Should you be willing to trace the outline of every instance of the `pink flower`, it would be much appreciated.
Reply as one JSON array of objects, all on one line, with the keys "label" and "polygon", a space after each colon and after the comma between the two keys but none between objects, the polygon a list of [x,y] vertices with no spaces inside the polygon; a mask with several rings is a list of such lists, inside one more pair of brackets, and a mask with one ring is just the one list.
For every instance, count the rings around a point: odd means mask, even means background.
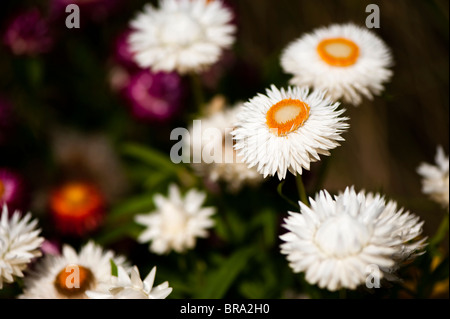
[{"label": "pink flower", "polygon": [[47,22],[41,15],[38,9],[34,8],[29,11],[23,12],[18,15],[9,23],[3,36],[3,42],[11,51],[14,55],[35,55],[47,52],[52,48],[53,40],[50,34]]},{"label": "pink flower", "polygon": [[163,121],[168,120],[174,116],[179,110],[183,93],[182,82],[180,76],[174,72],[168,73],[162,72],[154,73],[148,70],[142,70],[130,76],[130,80],[124,91],[124,96],[134,115],[139,119],[146,121]]}]

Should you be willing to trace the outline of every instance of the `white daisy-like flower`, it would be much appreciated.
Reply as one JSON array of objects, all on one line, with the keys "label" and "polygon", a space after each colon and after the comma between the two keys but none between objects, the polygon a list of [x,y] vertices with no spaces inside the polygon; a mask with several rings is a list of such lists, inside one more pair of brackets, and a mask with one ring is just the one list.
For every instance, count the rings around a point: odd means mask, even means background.
[{"label": "white daisy-like flower", "polygon": [[126,260],[123,256],[119,256],[110,250],[105,250],[94,242],[90,241],[80,249],[78,254],[74,248],[64,244],[61,255],[46,255],[37,263],[35,268],[24,277],[24,292],[18,297],[22,299],[87,299],[86,291],[99,289],[101,283],[109,281],[112,275],[111,264],[112,259],[117,266],[128,267]]},{"label": "white daisy-like flower", "polygon": [[363,191],[356,193],[353,187],[347,188],[344,193],[333,197],[325,190],[316,195],[315,200],[310,199],[311,207],[299,202],[301,213],[289,212],[289,217],[285,219],[284,227],[289,231],[279,237],[286,242],[281,245],[281,253],[286,254],[290,266],[294,272],[305,272],[305,277],[308,282],[333,291],[343,288],[353,289],[366,282],[369,273],[375,269],[379,269],[380,280],[383,276],[387,278],[404,263],[422,253],[425,239],[418,238],[422,231],[423,222],[419,222],[419,217],[397,208],[397,204],[393,201],[386,202],[383,197],[378,194],[367,193]]},{"label": "white daisy-like flower", "polygon": [[167,281],[155,287],[153,287],[156,272],[156,268],[154,266],[143,282],[140,276],[138,268],[135,265],[131,270],[130,276],[125,269],[119,266],[117,276],[112,276],[110,282],[103,284],[102,288],[98,291],[87,291],[86,293],[89,298],[94,299],[165,299],[172,291],[172,290]]},{"label": "white daisy-like flower", "polygon": [[345,102],[357,105],[361,103],[362,95],[370,99],[384,91],[383,83],[389,81],[393,73],[389,68],[394,64],[390,50],[378,36],[369,30],[351,23],[347,24],[334,24],[328,27],[322,27],[302,36],[288,45],[281,54],[281,65],[285,72],[292,74],[291,84],[301,86],[308,86],[322,90],[326,90],[333,100],[341,99]]},{"label": "white daisy-like flower", "polygon": [[[196,153],[201,160],[200,163],[196,163],[191,160],[192,166],[198,175],[203,176],[214,182],[222,181],[226,184],[229,191],[233,192],[237,192],[245,185],[256,186],[264,181],[262,176],[254,167],[249,169],[247,165],[237,154],[233,147],[233,138],[231,134],[238,113],[242,107],[242,103],[238,103],[232,107],[220,109],[204,118],[199,119],[200,122],[194,122],[194,125],[201,125],[200,138],[196,140],[195,129],[192,125],[189,129],[189,137],[183,139],[186,143],[192,154],[192,159]],[[206,155],[211,155],[210,158],[204,159]]]},{"label": "white daisy-like flower", "polygon": [[324,91],[314,91],[310,95],[307,88],[291,87],[287,89],[277,89],[273,84],[270,89],[265,90],[267,95],[260,94],[248,101],[237,115],[236,128],[231,132],[236,142],[234,147],[238,154],[250,167],[257,166],[257,171],[265,176],[278,174],[280,180],[285,178],[288,170],[294,175],[302,173],[302,168],[310,170],[310,163],[320,160],[319,154],[330,155],[329,150],[341,145],[337,142],[345,140],[339,135],[350,126],[345,122],[348,118],[339,116],[346,110],[338,110],[339,102],[334,103],[326,96]]},{"label": "white daisy-like flower", "polygon": [[10,283],[14,282],[14,276],[19,277],[25,276],[22,271],[26,269],[29,263],[35,258],[41,256],[40,248],[45,238],[39,236],[41,230],[36,228],[38,221],[37,219],[31,220],[31,213],[27,213],[24,217],[16,210],[10,219],[7,204],[4,204],[1,215],[0,224],[0,289],[3,289],[3,282]]},{"label": "white daisy-like flower", "polygon": [[215,212],[214,207],[201,207],[206,197],[205,193],[193,189],[189,190],[183,198],[180,193],[179,188],[174,184],[169,185],[169,196],[165,197],[159,193],[154,196],[154,202],[156,207],[155,211],[145,214],[137,215],[135,218],[136,222],[147,228],[138,236],[138,241],[142,243],[151,242],[149,246],[149,250],[155,253],[160,254],[168,253],[173,250],[179,253],[183,252],[194,247],[196,243],[196,237],[203,238],[208,236],[207,229],[212,227],[215,224],[211,217]]},{"label": "white daisy-like flower", "polygon": [[435,158],[435,165],[427,163],[421,163],[417,170],[418,174],[422,175],[422,192],[430,196],[434,200],[442,205],[448,209],[449,207],[449,157],[445,155],[444,151],[442,146],[437,146],[437,152]]},{"label": "white daisy-like flower", "polygon": [[212,1],[202,0],[160,0],[158,9],[148,5],[144,7],[144,11],[138,15],[130,24],[133,30],[129,37],[130,49],[139,66],[145,68],[149,67],[154,71],[176,71],[182,74],[189,72],[199,72],[217,61],[222,53],[223,49],[228,48],[233,44],[235,27],[231,22],[233,16],[230,10],[219,0]]}]

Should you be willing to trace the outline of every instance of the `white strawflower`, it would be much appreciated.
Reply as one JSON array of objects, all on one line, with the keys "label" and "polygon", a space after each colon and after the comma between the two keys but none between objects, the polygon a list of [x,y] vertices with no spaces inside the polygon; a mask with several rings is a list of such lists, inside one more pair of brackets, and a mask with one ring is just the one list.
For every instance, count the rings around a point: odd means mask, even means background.
[{"label": "white strawflower", "polygon": [[422,192],[430,196],[434,200],[442,205],[448,209],[449,207],[449,157],[445,155],[444,151],[442,146],[437,146],[437,152],[435,158],[435,165],[427,163],[421,163],[417,170],[418,174],[422,175]]},{"label": "white strawflower", "polygon": [[95,290],[99,288],[101,283],[109,281],[112,275],[111,264],[110,259],[118,266],[127,267],[127,262],[123,256],[117,256],[112,250],[105,250],[94,242],[90,241],[80,249],[79,254],[70,245],[63,245],[62,255],[46,255],[37,263],[35,268],[28,274],[24,277],[25,291],[18,297],[22,299],[87,299],[86,290]]},{"label": "white strawflower", "polygon": [[236,128],[232,131],[235,141],[235,149],[238,155],[251,167],[256,166],[256,170],[265,176],[277,174],[280,180],[285,178],[288,170],[294,175],[302,173],[302,168],[310,170],[310,163],[320,160],[319,154],[330,155],[329,150],[341,145],[337,142],[345,140],[339,135],[350,126],[345,122],[348,118],[339,116],[346,110],[338,110],[339,102],[333,103],[329,98],[325,97],[325,91],[314,91],[310,95],[307,88],[291,87],[287,89],[277,89],[273,84],[270,89],[266,89],[266,95],[259,94],[245,103],[243,108],[237,115]]},{"label": "white strawflower", "polygon": [[341,99],[345,102],[357,105],[361,103],[362,95],[370,99],[384,91],[383,83],[389,81],[393,72],[387,68],[392,67],[393,62],[390,50],[386,45],[376,34],[369,30],[351,23],[346,24],[334,24],[328,27],[322,27],[302,36],[288,45],[281,54],[281,65],[285,72],[294,75],[289,83],[300,86],[308,86],[322,90],[326,90],[333,100]]},{"label": "white strawflower", "polygon": [[1,215],[0,224],[0,289],[3,289],[3,282],[10,283],[14,282],[14,276],[19,277],[25,276],[22,271],[25,270],[32,259],[41,256],[40,248],[45,238],[38,236],[41,230],[36,228],[38,223],[37,219],[31,220],[31,213],[27,213],[24,217],[17,209],[10,219],[7,204],[4,204]]},{"label": "white strawflower", "polygon": [[130,49],[134,54],[134,58],[140,67],[145,68],[149,67],[154,71],[176,71],[182,74],[189,72],[199,72],[217,61],[225,48],[229,48],[234,43],[234,36],[235,26],[230,23],[232,19],[232,12],[219,0],[212,1],[202,0],[160,0],[158,9],[148,4],[144,7],[144,11],[138,15],[130,24],[133,30],[129,37]]},{"label": "white strawflower", "polygon": [[397,204],[393,201],[386,202],[383,197],[362,191],[357,194],[353,188],[346,188],[344,193],[333,197],[326,191],[321,191],[314,199],[310,198],[311,208],[300,202],[300,213],[289,212],[289,217],[285,219],[284,227],[289,231],[279,237],[286,242],[281,245],[281,253],[286,254],[290,266],[294,272],[305,272],[305,277],[308,282],[333,291],[343,288],[353,289],[366,282],[369,273],[375,268],[379,269],[380,278],[384,276],[388,279],[394,271],[404,263],[420,254],[426,240],[418,238],[422,231],[423,222],[419,222],[419,217],[397,208]]},{"label": "white strawflower", "polygon": [[[242,107],[242,103],[238,103],[231,107],[219,110],[205,117],[200,119],[201,131],[201,138],[196,140],[196,136],[194,136],[194,128],[190,126],[189,133],[189,138],[185,138],[186,143],[191,152],[199,157],[204,152],[200,163],[194,163],[193,158],[190,160],[194,169],[198,175],[203,176],[214,182],[222,181],[226,184],[229,191],[233,192],[237,192],[245,185],[255,186],[263,182],[263,176],[254,168],[249,168],[236,153],[233,147],[233,138],[231,134],[234,124],[236,120],[236,116]],[[205,160],[206,152],[209,156],[211,149],[216,154]]]},{"label": "white strawflower", "polygon": [[156,272],[156,268],[154,266],[143,282],[141,279],[138,268],[135,265],[131,270],[130,276],[125,269],[119,266],[118,269],[118,276],[112,276],[110,281],[103,284],[101,290],[97,291],[87,291],[86,293],[89,298],[94,299],[165,299],[172,291],[167,281],[155,287],[153,287]]},{"label": "white strawflower", "polygon": [[215,224],[211,217],[215,212],[214,207],[201,207],[206,197],[205,193],[193,189],[189,190],[183,198],[180,193],[179,188],[174,184],[169,185],[169,196],[165,197],[159,193],[154,196],[154,202],[156,207],[155,211],[146,214],[136,215],[135,221],[147,228],[138,236],[138,241],[142,243],[151,242],[149,246],[149,250],[158,254],[164,254],[174,250],[179,253],[192,248],[195,246],[197,237],[203,238],[208,236],[207,229],[212,227]]}]

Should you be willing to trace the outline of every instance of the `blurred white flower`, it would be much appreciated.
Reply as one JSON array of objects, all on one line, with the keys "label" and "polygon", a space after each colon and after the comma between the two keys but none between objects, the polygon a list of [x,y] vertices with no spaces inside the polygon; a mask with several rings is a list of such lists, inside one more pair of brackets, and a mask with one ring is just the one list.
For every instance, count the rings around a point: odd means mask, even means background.
[{"label": "blurred white flower", "polygon": [[442,146],[437,146],[437,152],[435,158],[435,165],[427,163],[421,163],[417,170],[418,174],[422,175],[422,192],[430,196],[434,200],[442,205],[448,209],[449,209],[449,157],[445,155],[444,151]]},{"label": "blurred white flower", "polygon": [[78,254],[70,245],[64,245],[62,251],[62,255],[46,255],[37,263],[35,268],[24,277],[24,292],[18,297],[22,299],[87,299],[86,290],[96,290],[100,283],[107,282],[111,279],[111,265],[110,260],[112,259],[117,266],[127,267],[126,259],[122,256],[118,256],[112,251],[104,249],[91,241],[82,247]]},{"label": "blurred white flower", "polygon": [[196,143],[193,139],[194,128],[190,126],[189,133],[189,138],[184,139],[193,154],[202,154],[206,147],[215,151],[219,150],[221,154],[220,158],[216,158],[212,157],[211,161],[206,162],[202,155],[202,161],[198,163],[191,162],[194,169],[198,175],[203,176],[214,182],[223,181],[230,192],[237,192],[245,185],[255,186],[263,182],[263,176],[254,168],[249,168],[236,153],[233,147],[233,139],[231,132],[234,127],[236,116],[242,107],[242,103],[237,103],[234,107],[228,108],[222,107],[204,118],[200,118],[201,130],[201,142]]},{"label": "blurred white flower", "polygon": [[281,57],[281,65],[285,72],[292,74],[291,84],[301,86],[309,86],[315,89],[326,90],[333,100],[343,99],[344,102],[357,105],[362,101],[361,94],[372,100],[374,94],[379,95],[384,89],[383,84],[391,78],[393,72],[388,69],[393,63],[390,50],[378,36],[368,29],[349,23],[347,24],[334,24],[328,27],[322,27],[302,36],[288,45],[284,50]]},{"label": "blurred white flower", "polygon": [[40,248],[45,238],[38,236],[41,230],[36,228],[38,221],[37,219],[31,220],[31,213],[27,213],[24,217],[16,210],[10,219],[7,204],[4,204],[1,215],[0,224],[0,289],[3,289],[3,282],[10,283],[14,282],[14,276],[19,277],[25,276],[22,271],[26,269],[29,263],[36,257],[41,256]]},{"label": "blurred white flower", "polygon": [[172,291],[167,281],[155,287],[153,287],[156,272],[156,268],[154,266],[143,282],[141,279],[138,268],[135,265],[131,270],[130,276],[123,267],[118,266],[118,276],[112,276],[110,281],[101,285],[102,287],[96,291],[87,291],[86,294],[90,299],[165,299]]},{"label": "blurred white flower", "polygon": [[320,160],[319,154],[330,155],[329,150],[341,145],[337,142],[345,140],[339,135],[350,126],[344,122],[349,119],[341,116],[345,109],[338,110],[339,102],[335,103],[324,96],[326,92],[314,91],[310,95],[307,88],[291,87],[287,89],[279,89],[272,85],[270,89],[266,89],[266,95],[260,94],[246,102],[238,114],[234,129],[231,133],[234,137],[235,143],[234,147],[238,154],[250,167],[254,166],[264,177],[277,174],[280,180],[286,178],[287,170],[295,175],[302,174],[302,169],[310,170],[310,163]]},{"label": "blurred white flower", "polygon": [[232,12],[219,0],[212,1],[202,0],[160,0],[159,9],[147,4],[144,8],[144,12],[140,13],[130,24],[133,30],[129,38],[130,48],[138,65],[143,68],[149,67],[154,71],[176,71],[181,74],[189,72],[199,72],[217,61],[225,48],[229,48],[234,43],[234,36],[235,26],[230,23],[232,19]]},{"label": "blurred white flower", "polygon": [[149,246],[149,250],[158,254],[164,254],[174,250],[179,253],[192,248],[195,246],[197,237],[208,237],[207,229],[212,227],[215,224],[211,217],[215,212],[214,207],[201,207],[206,197],[205,193],[193,189],[189,190],[182,199],[179,188],[174,184],[169,185],[169,196],[165,197],[159,193],[154,196],[154,202],[156,207],[155,211],[145,214],[137,215],[134,220],[147,228],[138,236],[138,241],[142,243],[151,242]]},{"label": "blurred white flower", "polygon": [[314,199],[310,198],[311,208],[300,202],[300,213],[289,212],[289,217],[285,219],[284,227],[289,231],[279,237],[286,242],[281,245],[281,253],[286,254],[290,266],[294,272],[305,272],[305,277],[308,282],[333,291],[343,288],[353,289],[366,282],[368,272],[376,266],[379,270],[380,280],[383,276],[389,279],[398,268],[405,262],[415,257],[422,252],[425,239],[418,238],[422,231],[423,222],[419,222],[419,217],[397,208],[397,204],[393,201],[386,202],[380,195],[367,194],[363,191],[356,193],[353,187],[346,189],[344,193],[333,197],[326,191],[321,191]]}]

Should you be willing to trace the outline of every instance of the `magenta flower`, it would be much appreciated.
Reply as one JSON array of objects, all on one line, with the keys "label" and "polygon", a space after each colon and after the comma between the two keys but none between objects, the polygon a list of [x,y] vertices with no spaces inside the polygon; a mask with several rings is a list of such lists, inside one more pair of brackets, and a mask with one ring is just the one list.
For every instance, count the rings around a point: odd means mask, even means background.
[{"label": "magenta flower", "polygon": [[133,54],[130,49],[128,41],[128,37],[131,32],[131,29],[127,29],[118,35],[114,44],[114,58],[115,62],[124,67],[128,69],[135,70],[140,69],[138,65],[135,62],[133,58]]},{"label": "magenta flower", "polygon": [[46,21],[42,16],[38,9],[34,8],[29,11],[23,12],[18,15],[7,25],[6,30],[3,36],[3,42],[11,51],[14,55],[35,55],[47,52],[52,48],[53,40],[50,34],[48,25]]},{"label": "magenta flower", "polygon": [[180,77],[176,72],[167,73],[163,72],[153,73],[147,70],[142,70],[130,76],[130,80],[124,91],[124,96],[128,103],[134,116],[145,121],[163,121],[168,120],[174,116],[180,108],[181,100],[183,95],[182,82]]},{"label": "magenta flower", "polygon": [[22,209],[23,202],[24,198],[24,186],[22,178],[16,173],[8,169],[4,168],[0,168],[0,208],[5,202],[12,211],[16,209]]}]

